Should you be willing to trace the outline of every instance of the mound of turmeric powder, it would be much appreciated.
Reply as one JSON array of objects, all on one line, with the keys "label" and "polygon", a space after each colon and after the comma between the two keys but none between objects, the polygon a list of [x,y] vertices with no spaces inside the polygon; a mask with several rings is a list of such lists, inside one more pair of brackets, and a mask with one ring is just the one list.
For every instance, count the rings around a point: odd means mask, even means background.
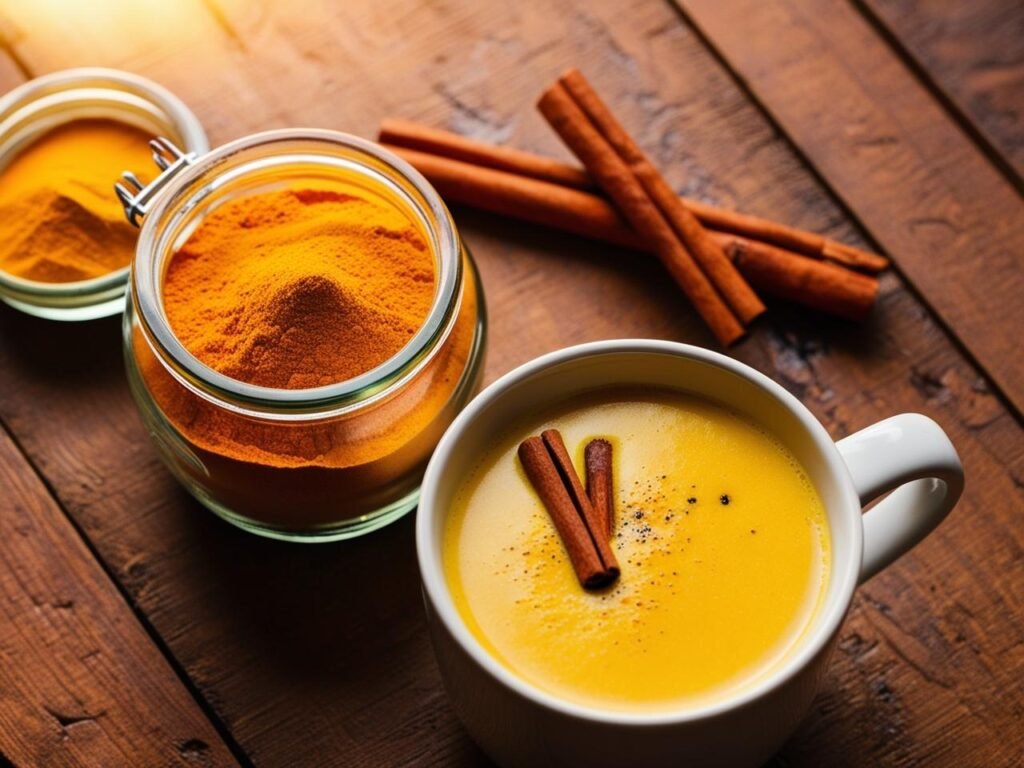
[{"label": "mound of turmeric powder", "polygon": [[133,257],[137,233],[127,221],[112,188],[122,170],[144,171],[152,166],[146,133],[121,122],[103,119],[83,119],[64,124],[44,133],[13,158],[0,172],[0,270],[26,279],[54,283],[78,281],[97,277],[128,265]]},{"label": "mound of turmeric powder", "polygon": [[406,345],[428,315],[435,291],[434,259],[418,227],[395,205],[353,189],[280,189],[235,199],[212,211],[172,257],[163,281],[163,306],[172,329],[184,346],[206,365],[232,378],[266,387],[298,389],[327,385],[350,379],[383,363]]},{"label": "mound of turmeric powder", "polygon": [[[164,276],[161,301],[170,327],[185,347],[210,367],[241,381],[282,388],[303,388],[338,382],[369,370],[399,351],[422,325],[433,303],[436,286],[435,255],[422,228],[382,195],[359,184],[339,182],[327,188],[295,187],[262,192],[227,202],[210,212],[171,258]],[[135,324],[128,364],[130,378],[138,378],[163,417],[158,421],[147,405],[141,410],[175,470],[204,502],[258,524],[291,531],[312,530],[373,513],[415,492],[434,445],[476,387],[481,368],[478,289],[468,256],[463,255],[462,281],[457,294],[458,313],[448,335],[421,367],[385,397],[322,420],[298,422],[246,417],[192,392],[168,371]]]}]

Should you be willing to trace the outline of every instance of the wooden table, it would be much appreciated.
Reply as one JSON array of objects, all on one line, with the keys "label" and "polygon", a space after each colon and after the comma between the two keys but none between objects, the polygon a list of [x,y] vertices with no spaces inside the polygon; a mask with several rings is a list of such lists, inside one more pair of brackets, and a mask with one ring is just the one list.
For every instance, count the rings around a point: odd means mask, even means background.
[{"label": "wooden table", "polygon": [[[200,116],[214,144],[262,129],[298,125],[336,128],[372,137],[383,116],[410,117],[475,136],[563,156],[566,152],[532,107],[541,89],[569,64],[584,69],[681,191],[889,253],[895,259],[872,320],[860,327],[778,305],[733,355],[769,373],[804,401],[837,438],[897,411],[921,411],[941,422],[961,452],[969,481],[960,507],[933,537],[859,591],[822,691],[803,726],[771,764],[779,766],[1009,766],[1024,761],[1024,432],[1024,203],[1024,9],[1018,2],[943,0],[680,0],[486,2],[150,0],[86,3],[4,0],[0,5],[0,89],[60,67],[102,63],[152,76],[182,96]],[[125,386],[118,320],[69,325],[34,320],[2,306],[0,321],[0,764],[22,766],[93,765],[479,765],[487,762],[453,717],[424,630],[410,518],[361,541],[301,547],[260,540],[215,519],[181,490],[157,459]],[[492,216],[457,209],[456,217],[482,271],[491,318],[488,380],[545,351],[585,340],[638,335],[711,345],[707,332],[653,260]]]}]

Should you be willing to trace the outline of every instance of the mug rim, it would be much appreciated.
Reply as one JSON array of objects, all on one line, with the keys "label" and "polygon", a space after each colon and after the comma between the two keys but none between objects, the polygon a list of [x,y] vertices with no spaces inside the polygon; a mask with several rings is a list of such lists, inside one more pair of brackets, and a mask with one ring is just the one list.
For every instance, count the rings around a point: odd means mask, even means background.
[{"label": "mug rim", "polygon": [[[754,368],[725,355],[700,347],[676,342],[647,339],[620,339],[583,343],[548,353],[522,364],[487,386],[452,422],[435,449],[424,476],[416,522],[417,555],[424,593],[434,614],[461,649],[493,679],[529,701],[563,715],[583,720],[613,725],[656,726],[690,723],[719,716],[762,698],[800,673],[825,649],[846,616],[857,585],[863,551],[863,530],[859,518],[862,508],[846,466],[835,443],[819,420],[793,395],[774,380]],[[841,515],[856,513],[858,517],[846,546],[851,554],[843,571],[830,570],[830,577],[838,582],[835,596],[824,604],[802,639],[795,646],[791,656],[757,682],[710,704],[647,712],[619,711],[575,703],[554,695],[518,677],[494,658],[469,630],[455,606],[444,573],[440,548],[432,543],[433,520],[445,510],[439,510],[435,498],[440,479],[462,434],[471,428],[478,415],[510,389],[550,369],[572,361],[623,353],[662,355],[687,358],[712,365],[737,375],[764,389],[796,417],[827,464],[829,477],[836,483],[843,498]]]}]

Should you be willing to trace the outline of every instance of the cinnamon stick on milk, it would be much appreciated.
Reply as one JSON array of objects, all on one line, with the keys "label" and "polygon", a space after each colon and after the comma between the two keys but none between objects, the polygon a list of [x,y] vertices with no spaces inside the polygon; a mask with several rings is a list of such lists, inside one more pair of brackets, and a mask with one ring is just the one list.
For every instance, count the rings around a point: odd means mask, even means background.
[{"label": "cinnamon stick on milk", "polygon": [[619,575],[620,569],[600,521],[571,462],[560,433],[556,430],[547,430],[539,437],[529,437],[520,444],[518,454],[527,476],[553,521],[581,585],[587,589],[597,589],[612,583]]},{"label": "cinnamon stick on milk", "polygon": [[584,457],[587,494],[598,517],[604,524],[604,536],[609,539],[614,528],[614,499],[612,473],[612,444],[607,440],[598,438],[590,441],[585,448]]}]

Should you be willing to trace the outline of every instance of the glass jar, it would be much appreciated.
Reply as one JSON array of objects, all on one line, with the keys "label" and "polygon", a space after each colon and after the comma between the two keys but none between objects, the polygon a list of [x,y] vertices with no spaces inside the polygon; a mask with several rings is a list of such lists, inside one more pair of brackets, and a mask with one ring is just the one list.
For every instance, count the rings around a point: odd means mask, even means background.
[{"label": "glass jar", "polygon": [[[178,98],[154,82],[130,73],[100,68],[77,68],[52,73],[22,84],[0,98],[0,172],[19,153],[41,135],[64,123],[90,118],[108,118],[136,127],[154,136],[168,136],[190,152],[205,153],[208,149],[207,138],[197,118]],[[0,300],[30,314],[55,320],[87,320],[122,313],[129,267],[125,267],[89,280],[59,283],[30,280],[0,270]],[[123,169],[116,168],[111,179],[112,186]]]},{"label": "glass jar", "polygon": [[[164,187],[145,210],[132,272],[124,324],[124,340],[129,383],[145,422],[168,468],[199,501],[228,521],[257,534],[289,540],[320,541],[355,537],[393,521],[415,506],[424,469],[438,439],[478,386],[485,343],[485,309],[478,274],[439,195],[414,168],[375,144],[333,131],[285,130],[258,134],[230,143],[182,167],[173,178],[155,180]],[[406,346],[380,366],[345,382],[309,389],[277,389],[254,385],[225,376],[194,357],[173,334],[162,303],[163,278],[171,257],[210,212],[232,199],[302,182],[336,180],[359,184],[386,198],[419,224],[435,263],[435,292],[428,317]]]}]

